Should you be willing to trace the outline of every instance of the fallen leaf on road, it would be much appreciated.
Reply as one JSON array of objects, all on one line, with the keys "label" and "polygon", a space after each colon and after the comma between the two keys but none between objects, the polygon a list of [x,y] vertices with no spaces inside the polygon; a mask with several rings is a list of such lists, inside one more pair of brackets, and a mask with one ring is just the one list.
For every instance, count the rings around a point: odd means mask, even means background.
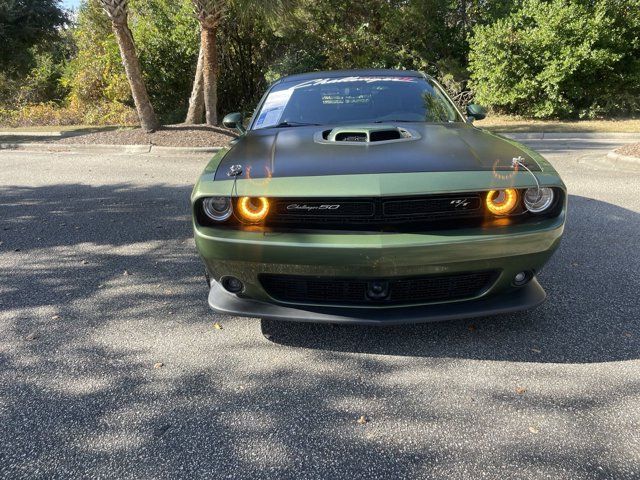
[{"label": "fallen leaf on road", "polygon": [[632,334],[630,332],[626,332],[625,331],[624,336],[628,337],[632,337]]},{"label": "fallen leaf on road", "polygon": [[534,434],[538,434],[539,433],[539,429],[536,428],[532,426],[529,426],[529,431]]},{"label": "fallen leaf on road", "polygon": [[368,423],[369,419],[364,415],[362,415],[357,419],[357,423],[362,425]]},{"label": "fallen leaf on road", "polygon": [[535,353],[541,353],[541,350],[535,348],[531,348],[530,350]]},{"label": "fallen leaf on road", "polygon": [[475,332],[477,329],[476,325],[473,324],[469,324],[471,325],[468,325],[468,330],[471,332]]},{"label": "fallen leaf on road", "polygon": [[156,369],[160,369],[160,368],[164,367],[164,363],[160,362],[158,362],[154,364],[154,368]]},{"label": "fallen leaf on road", "polygon": [[29,341],[33,341],[38,339],[39,338],[39,334],[38,333],[34,331],[35,332],[31,332],[25,336],[25,340]]},{"label": "fallen leaf on road", "polygon": [[526,388],[522,387],[516,387],[516,389],[515,390],[518,395],[523,395],[527,390]]},{"label": "fallen leaf on road", "polygon": [[214,322],[213,327],[214,329],[221,330],[223,329],[222,325],[218,322],[216,322],[218,321]]}]

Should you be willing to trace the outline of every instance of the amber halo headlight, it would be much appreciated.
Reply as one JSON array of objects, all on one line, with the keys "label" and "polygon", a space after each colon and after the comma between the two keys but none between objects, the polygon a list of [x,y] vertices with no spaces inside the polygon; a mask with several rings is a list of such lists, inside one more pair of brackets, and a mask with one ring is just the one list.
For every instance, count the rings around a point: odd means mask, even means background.
[{"label": "amber halo headlight", "polygon": [[228,197],[217,196],[219,197],[212,197],[204,199],[203,204],[203,210],[208,217],[215,221],[221,222],[227,220],[231,216],[233,209],[231,199]]},{"label": "amber halo headlight", "polygon": [[513,211],[516,207],[518,202],[518,192],[514,189],[505,189],[503,190],[492,190],[488,192],[486,199],[486,205],[488,210],[495,215],[507,215]]},{"label": "amber halo headlight", "polygon": [[548,209],[553,204],[554,196],[553,188],[543,187],[541,188],[530,188],[525,191],[524,198],[524,203],[527,209],[528,210],[533,213],[541,213]]},{"label": "amber halo headlight", "polygon": [[238,212],[241,219],[253,223],[259,222],[265,219],[269,210],[269,202],[267,198],[263,197],[240,197],[238,201]]}]

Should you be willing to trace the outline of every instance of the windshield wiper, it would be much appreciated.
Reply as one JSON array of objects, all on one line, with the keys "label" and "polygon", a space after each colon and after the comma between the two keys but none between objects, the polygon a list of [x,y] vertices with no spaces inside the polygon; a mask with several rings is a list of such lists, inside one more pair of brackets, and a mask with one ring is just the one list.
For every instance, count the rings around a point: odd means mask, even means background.
[{"label": "windshield wiper", "polygon": [[283,121],[272,127],[273,128],[291,127],[308,126],[319,126],[322,124],[315,123],[295,122]]}]

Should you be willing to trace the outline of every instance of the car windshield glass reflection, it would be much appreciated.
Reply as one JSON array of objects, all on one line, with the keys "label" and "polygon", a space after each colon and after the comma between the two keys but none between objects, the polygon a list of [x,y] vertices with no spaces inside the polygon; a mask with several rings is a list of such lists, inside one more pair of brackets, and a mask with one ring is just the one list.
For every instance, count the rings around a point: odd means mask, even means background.
[{"label": "car windshield glass reflection", "polygon": [[363,77],[354,76],[334,78],[319,78],[302,82],[287,82],[274,86],[267,96],[255,120],[254,129],[281,126],[294,127],[298,126],[355,123],[413,122],[450,122],[462,120],[449,100],[434,83],[419,77],[389,77],[379,76]]}]

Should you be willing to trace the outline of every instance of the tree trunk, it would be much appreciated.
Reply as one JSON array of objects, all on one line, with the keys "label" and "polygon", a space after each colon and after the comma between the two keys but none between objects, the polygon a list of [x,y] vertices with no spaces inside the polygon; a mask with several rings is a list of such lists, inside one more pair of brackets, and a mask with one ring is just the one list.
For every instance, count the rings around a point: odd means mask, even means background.
[{"label": "tree trunk", "polygon": [[204,103],[206,111],[206,123],[209,125],[217,125],[218,121],[217,116],[217,70],[218,60],[217,55],[216,28],[203,26],[201,33],[201,47],[203,51],[203,66],[202,70],[203,81]]},{"label": "tree trunk", "polygon": [[127,24],[113,21],[112,25],[117,40],[126,74],[130,85],[133,98],[135,104],[142,128],[147,132],[152,132],[158,129],[160,125],[150,101],[148,95],[144,82],[139,61],[135,51],[135,47],[130,29]]},{"label": "tree trunk", "polygon": [[189,109],[185,120],[185,124],[198,124],[202,123],[205,109],[204,100],[204,87],[203,74],[204,50],[201,45],[200,47],[196,71],[191,96],[189,102]]}]

